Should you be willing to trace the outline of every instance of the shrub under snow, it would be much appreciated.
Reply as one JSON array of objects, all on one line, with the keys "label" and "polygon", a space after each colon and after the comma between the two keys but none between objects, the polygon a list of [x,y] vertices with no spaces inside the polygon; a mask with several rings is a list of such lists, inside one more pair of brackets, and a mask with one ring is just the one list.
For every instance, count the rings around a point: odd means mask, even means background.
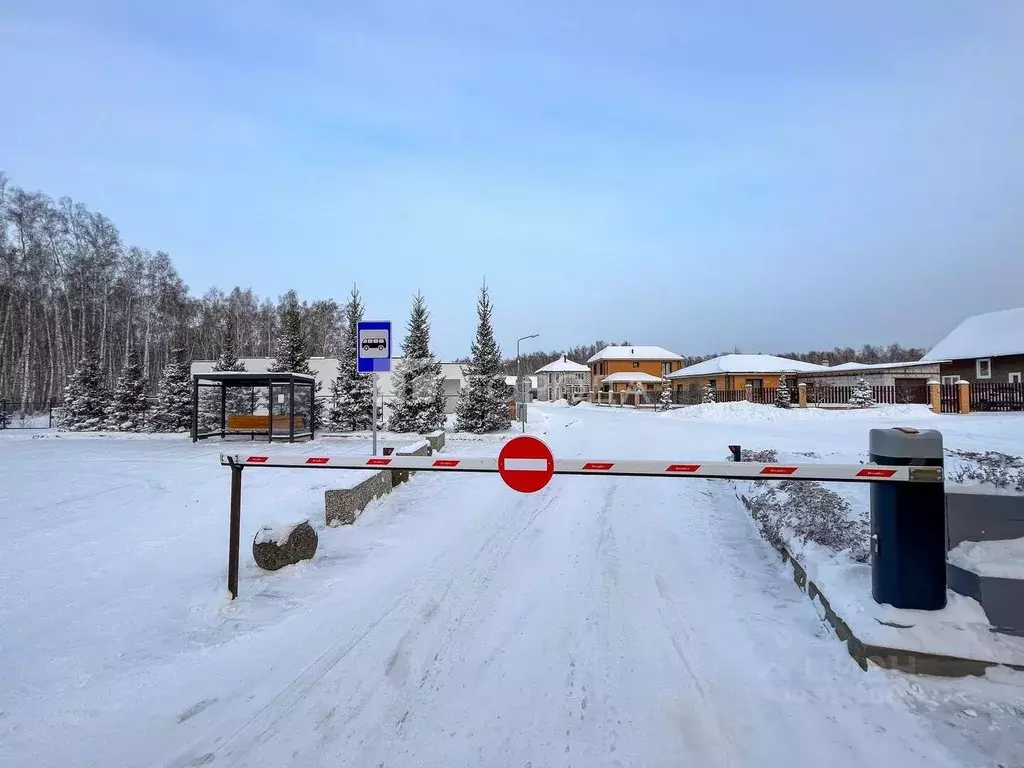
[{"label": "shrub under snow", "polygon": [[[843,497],[818,482],[784,480],[780,481],[753,481],[754,491],[742,498],[744,504],[759,524],[765,537],[775,546],[785,545],[792,537],[803,542],[813,542],[836,552],[847,551],[856,562],[867,562],[869,555],[869,533],[866,515],[856,515]],[[765,463],[778,463],[778,453],[774,449],[758,451],[743,450],[742,461]]]},{"label": "shrub under snow", "polygon": [[960,460],[948,470],[948,476],[953,482],[962,484],[976,483],[1024,492],[1024,458],[994,451],[979,452],[955,450],[948,453]]}]

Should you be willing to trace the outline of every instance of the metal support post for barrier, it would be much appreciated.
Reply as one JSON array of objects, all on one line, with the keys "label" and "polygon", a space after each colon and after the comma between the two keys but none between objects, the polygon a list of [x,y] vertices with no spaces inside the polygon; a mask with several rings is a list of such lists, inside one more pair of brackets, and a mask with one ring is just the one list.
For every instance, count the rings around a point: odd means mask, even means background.
[{"label": "metal support post for barrier", "polygon": [[241,485],[243,466],[239,464],[230,464],[231,472],[231,485],[229,539],[228,586],[232,599],[236,598],[238,593],[238,578],[240,542],[241,494]]}]

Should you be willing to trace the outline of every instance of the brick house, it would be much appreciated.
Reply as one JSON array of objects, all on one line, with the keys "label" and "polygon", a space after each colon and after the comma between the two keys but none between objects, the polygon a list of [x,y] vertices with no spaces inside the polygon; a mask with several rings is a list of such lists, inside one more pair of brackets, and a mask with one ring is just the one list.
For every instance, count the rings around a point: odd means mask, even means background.
[{"label": "brick house", "polygon": [[667,376],[674,389],[695,392],[705,389],[709,384],[718,391],[743,391],[748,384],[756,389],[777,387],[782,376],[786,376],[790,385],[794,385],[796,374],[828,370],[823,366],[766,354],[727,354],[677,370]]},{"label": "brick house", "polygon": [[[591,388],[593,392],[623,391],[634,389],[638,383],[649,389],[653,379],[657,382],[655,389],[660,390],[661,379],[678,370],[682,364],[682,356],[657,346],[629,345],[631,346],[608,346],[587,360],[591,377]],[[616,374],[625,374],[605,382],[606,378]],[[626,374],[635,374],[632,381]]]},{"label": "brick house", "polygon": [[976,315],[965,319],[923,357],[922,362],[939,362],[942,383],[950,384],[963,380],[973,383],[1021,383],[1024,372],[1024,307]]}]

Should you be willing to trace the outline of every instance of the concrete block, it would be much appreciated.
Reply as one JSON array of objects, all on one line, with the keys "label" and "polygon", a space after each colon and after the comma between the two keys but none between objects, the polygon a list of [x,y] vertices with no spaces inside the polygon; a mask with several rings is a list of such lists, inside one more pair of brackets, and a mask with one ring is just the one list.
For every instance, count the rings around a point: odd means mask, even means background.
[{"label": "concrete block", "polygon": [[439,453],[445,446],[445,431],[442,429],[438,429],[425,435],[424,437],[429,443],[433,453]]},{"label": "concrete block", "polygon": [[373,474],[352,488],[325,491],[325,510],[326,524],[331,527],[346,524],[352,524],[369,502],[392,491],[392,471],[384,470]]}]

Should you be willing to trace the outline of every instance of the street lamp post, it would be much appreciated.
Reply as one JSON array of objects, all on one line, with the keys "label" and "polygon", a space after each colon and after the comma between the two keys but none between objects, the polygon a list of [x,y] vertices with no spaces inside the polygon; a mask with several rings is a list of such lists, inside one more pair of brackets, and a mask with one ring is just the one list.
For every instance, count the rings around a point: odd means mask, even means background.
[{"label": "street lamp post", "polygon": [[520,347],[521,341],[536,338],[540,335],[538,334],[532,334],[517,339],[517,374],[516,381],[517,399],[520,403],[520,419],[522,427],[522,432],[525,433],[525,418],[523,418],[523,408],[525,404],[526,397],[524,392],[520,395],[522,376],[521,368]]}]

